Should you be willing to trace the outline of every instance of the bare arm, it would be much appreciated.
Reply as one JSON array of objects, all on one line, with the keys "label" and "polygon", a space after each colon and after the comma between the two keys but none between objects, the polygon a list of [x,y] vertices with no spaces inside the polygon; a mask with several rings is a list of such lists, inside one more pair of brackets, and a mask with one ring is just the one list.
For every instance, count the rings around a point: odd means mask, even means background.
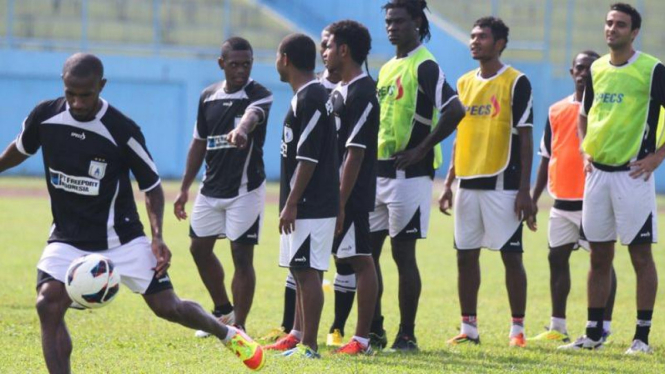
[{"label": "bare arm", "polygon": [[340,207],[337,221],[336,234],[340,234],[343,227],[345,208],[347,202],[355,185],[361,168],[365,153],[365,149],[360,147],[347,147],[347,156],[342,169],[342,174],[340,182]]},{"label": "bare arm", "polygon": [[[515,212],[520,220],[527,219],[533,216],[533,203],[530,194],[530,182],[532,162],[533,152],[532,129],[531,127],[520,127],[518,128],[520,147],[521,168],[520,175],[520,184],[515,203]],[[527,223],[530,229],[535,231],[535,222],[530,220]]]},{"label": "bare arm", "polygon": [[415,164],[424,158],[430,150],[453,133],[457,127],[459,123],[465,116],[465,109],[461,102],[456,97],[444,108],[440,115],[437,125],[429,135],[417,146],[411,149],[404,151],[395,153],[395,165],[398,170],[403,170],[410,166]]},{"label": "bare arm", "polygon": [[171,257],[171,253],[163,240],[162,233],[164,206],[164,194],[161,184],[145,193],[146,205],[146,209],[150,226],[152,238],[151,248],[157,260],[155,268],[156,276],[159,277],[166,272],[170,265]]},{"label": "bare arm", "polygon": [[0,157],[0,173],[1,173],[18,165],[25,161],[29,157],[20,152],[16,146],[15,140],[5,149],[5,150]]},{"label": "bare arm", "polygon": [[195,179],[197,174],[200,169],[204,159],[206,151],[206,144],[205,140],[193,138],[191,142],[187,157],[186,169],[182,179],[180,190],[174,204],[174,214],[178,220],[186,219],[187,215],[185,210],[185,206],[188,200],[188,195],[189,189]]},{"label": "bare arm", "polygon": [[537,174],[537,177],[533,192],[533,201],[536,205],[539,199],[547,185],[549,164],[550,159],[547,157],[542,157]]},{"label": "bare arm", "polygon": [[304,160],[300,160],[296,168],[294,177],[295,179],[293,187],[287,199],[284,207],[280,215],[279,229],[281,234],[289,234],[295,230],[295,222],[297,215],[297,205],[301,198],[306,188],[309,183],[314,172],[317,164],[314,162]]},{"label": "bare arm", "polygon": [[439,207],[440,211],[446,215],[450,215],[449,211],[453,206],[453,197],[452,186],[456,178],[454,163],[456,147],[456,140],[455,140],[452,147],[450,163],[447,174],[445,179],[444,186],[443,190],[439,198]]}]

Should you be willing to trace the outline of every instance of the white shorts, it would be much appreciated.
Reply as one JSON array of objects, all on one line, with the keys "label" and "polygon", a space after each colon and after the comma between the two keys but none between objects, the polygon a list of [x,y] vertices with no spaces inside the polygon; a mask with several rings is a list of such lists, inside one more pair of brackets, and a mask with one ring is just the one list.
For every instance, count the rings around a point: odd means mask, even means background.
[{"label": "white shorts", "polygon": [[198,193],[191,216],[190,231],[190,236],[194,238],[201,237],[211,237],[228,238],[232,241],[250,244],[258,244],[259,235],[262,226],[266,189],[265,182],[261,186],[245,194],[229,199],[223,199],[208,197]]},{"label": "white shorts", "polygon": [[459,250],[466,250],[484,248],[509,252],[522,252],[522,222],[518,218],[514,211],[515,202],[517,191],[478,190],[458,188],[454,204],[454,229],[455,247]]},{"label": "white shorts", "polygon": [[[58,281],[64,283],[66,279],[66,273],[71,263],[79,257],[93,253],[103,255],[114,263],[116,271],[121,275],[121,283],[127,287],[133,292],[144,294],[153,280],[155,273],[153,269],[156,265],[157,261],[151,250],[151,241],[143,235],[121,246],[102,251],[89,252],[81,250],[71,245],[58,242],[51,243],[46,246],[37,265],[38,269],[46,273]],[[170,282],[169,277],[161,277],[158,282]]]},{"label": "white shorts", "polygon": [[377,177],[375,210],[369,214],[370,224],[370,232],[388,231],[391,238],[406,239],[417,239],[426,238],[429,222],[433,183],[431,178],[426,176],[404,179],[396,179],[381,177]]},{"label": "white shorts", "polygon": [[606,172],[595,168],[592,173],[586,175],[582,225],[584,234],[589,242],[605,242],[616,241],[618,235],[623,245],[647,243],[655,243],[657,239],[657,221],[654,174],[647,182],[642,178],[634,179],[629,176],[629,171]]},{"label": "white shorts", "polygon": [[589,246],[587,241],[581,238],[580,230],[582,219],[582,210],[569,211],[553,208],[550,211],[548,227],[548,241],[550,249],[570,244],[574,244],[574,248],[582,247],[588,250]]},{"label": "white shorts", "polygon": [[291,234],[281,234],[279,266],[284,267],[298,269],[314,269],[322,271],[328,271],[333,244],[336,221],[336,217],[331,218],[311,219],[297,219],[295,222],[295,229]]}]

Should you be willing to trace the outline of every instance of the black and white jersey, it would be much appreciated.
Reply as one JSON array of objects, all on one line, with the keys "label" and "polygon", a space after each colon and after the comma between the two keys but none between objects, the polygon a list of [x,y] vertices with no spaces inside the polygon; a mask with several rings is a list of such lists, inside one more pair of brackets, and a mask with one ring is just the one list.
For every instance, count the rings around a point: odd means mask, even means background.
[{"label": "black and white jersey", "polygon": [[352,147],[359,147],[365,149],[363,162],[355,185],[347,203],[347,209],[363,212],[369,212],[374,210],[376,191],[376,176],[375,165],[377,157],[377,147],[380,116],[378,99],[376,93],[376,83],[364,72],[346,85],[340,84],[332,93],[331,98],[337,128],[340,171],[347,156],[347,148]]},{"label": "black and white jersey", "polygon": [[329,96],[324,87],[318,81],[314,80],[301,87],[293,98],[284,122],[281,146],[280,211],[284,208],[287,199],[295,182],[295,171],[299,161],[303,160],[316,163],[316,168],[298,204],[297,219],[329,218],[337,216],[339,207],[339,183],[336,128],[332,114],[332,104],[329,100]]},{"label": "black and white jersey", "polygon": [[59,98],[38,105],[24,121],[22,130],[16,141],[17,150],[26,155],[32,155],[42,148],[46,180],[51,201],[53,224],[49,242],[63,242],[87,251],[103,250],[119,246],[144,235],[134,199],[129,172],[135,176],[141,191],[148,191],[160,185],[160,179],[155,165],[148,151],[140,128],[130,119],[101,99],[102,107],[93,120],[88,122],[79,122],[72,117],[65,99]]},{"label": "black and white jersey", "polygon": [[317,77],[319,81],[325,88],[329,95],[330,94],[331,94],[333,90],[337,87],[338,83],[334,83],[332,82],[328,79],[329,75],[327,70],[324,70],[324,71],[317,76]]},{"label": "black and white jersey", "polygon": [[[201,193],[206,196],[217,198],[232,198],[258,188],[265,181],[265,174],[263,158],[263,146],[265,141],[267,120],[273,100],[272,93],[260,84],[250,79],[243,88],[233,93],[227,93],[225,89],[225,82],[219,82],[210,86],[203,91],[200,98],[197,120],[194,133],[194,138],[206,141],[206,154],[205,158],[206,166]],[[248,111],[255,111],[259,116],[261,121],[257,126],[248,136],[248,146],[241,151],[226,141],[226,135],[236,127],[243,116]]]}]

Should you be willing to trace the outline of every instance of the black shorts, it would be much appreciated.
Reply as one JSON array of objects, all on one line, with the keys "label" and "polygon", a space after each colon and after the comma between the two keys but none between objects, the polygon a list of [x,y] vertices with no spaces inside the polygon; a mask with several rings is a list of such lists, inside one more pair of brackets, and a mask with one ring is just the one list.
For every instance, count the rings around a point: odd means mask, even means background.
[{"label": "black shorts", "polygon": [[358,256],[368,256],[372,255],[370,239],[369,212],[353,211],[346,209],[344,224],[342,233],[335,238],[333,245],[333,255],[340,259]]}]

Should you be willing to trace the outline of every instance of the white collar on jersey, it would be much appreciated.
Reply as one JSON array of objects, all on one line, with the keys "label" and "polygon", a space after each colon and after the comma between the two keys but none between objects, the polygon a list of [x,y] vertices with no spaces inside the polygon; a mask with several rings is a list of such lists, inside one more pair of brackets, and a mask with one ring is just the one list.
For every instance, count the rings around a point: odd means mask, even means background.
[{"label": "white collar on jersey", "polygon": [[497,73],[492,76],[488,78],[483,78],[480,73],[481,73],[480,69],[479,67],[476,73],[476,78],[482,81],[489,81],[493,80],[498,77],[506,71],[510,66],[511,65],[504,65]]},{"label": "white collar on jersey", "polygon": [[297,109],[298,94],[307,87],[313,84],[322,84],[316,79],[315,79],[308,82],[299,88],[292,98],[291,101],[291,107],[294,114],[296,113]]},{"label": "white collar on jersey", "polygon": [[226,80],[223,81],[221,87],[211,95],[206,98],[204,102],[219,100],[232,99],[239,100],[248,98],[245,88],[254,80],[249,78],[247,83],[240,89],[232,93],[226,93]]},{"label": "white collar on jersey", "polygon": [[348,87],[354,83],[355,82],[363,78],[367,77],[367,73],[363,72],[361,74],[356,77],[346,84],[344,84],[341,82],[337,85],[333,92],[339,92],[342,96],[345,103],[348,93]]}]

